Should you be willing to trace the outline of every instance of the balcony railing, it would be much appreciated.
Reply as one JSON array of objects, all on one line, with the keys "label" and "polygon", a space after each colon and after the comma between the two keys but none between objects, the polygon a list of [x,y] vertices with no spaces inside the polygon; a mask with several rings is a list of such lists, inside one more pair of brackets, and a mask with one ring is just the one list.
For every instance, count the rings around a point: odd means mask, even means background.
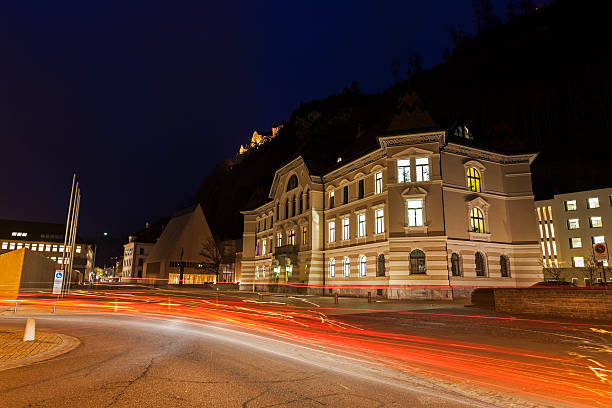
[{"label": "balcony railing", "polygon": [[297,253],[297,246],[295,245],[283,245],[285,246],[276,247],[275,250],[275,254],[293,254]]}]

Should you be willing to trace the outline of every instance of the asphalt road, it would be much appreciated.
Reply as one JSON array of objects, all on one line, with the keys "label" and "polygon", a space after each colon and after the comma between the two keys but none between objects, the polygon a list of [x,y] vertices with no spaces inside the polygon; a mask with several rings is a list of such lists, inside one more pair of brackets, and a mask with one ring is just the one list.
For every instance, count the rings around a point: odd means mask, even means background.
[{"label": "asphalt road", "polygon": [[[323,406],[374,407],[448,407],[489,406],[409,376],[354,360],[323,353],[235,330],[227,325],[198,325],[172,320],[102,315],[38,316],[37,323],[39,329],[54,330],[77,337],[82,341],[81,346],[69,353],[52,360],[25,367],[0,372],[0,407],[207,407],[319,407]],[[5,318],[0,320],[3,326],[21,327],[24,321],[23,317]]]},{"label": "asphalt road", "polygon": [[[343,299],[335,306],[333,299],[304,296],[264,296],[239,292],[172,291],[125,288],[78,292],[58,305],[58,314],[40,314],[37,319],[38,329],[53,330],[80,338],[80,347],[55,359],[25,367],[0,372],[0,407],[101,407],[106,406],[203,407],[321,407],[466,407],[489,406],[612,407],[612,323],[500,315],[490,310],[470,308],[459,303],[437,302],[382,302],[369,304],[363,299]],[[0,316],[0,326],[23,327],[25,316]],[[51,310],[54,299],[39,299],[35,297],[29,300],[35,309]]]}]

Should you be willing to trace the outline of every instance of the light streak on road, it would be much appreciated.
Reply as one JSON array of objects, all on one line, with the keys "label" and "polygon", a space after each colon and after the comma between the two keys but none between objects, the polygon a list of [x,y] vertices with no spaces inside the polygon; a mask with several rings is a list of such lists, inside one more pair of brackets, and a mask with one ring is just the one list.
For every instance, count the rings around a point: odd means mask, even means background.
[{"label": "light streak on road", "polygon": [[[10,305],[17,301],[21,306],[52,309],[54,302],[58,310],[85,313],[118,313],[150,319],[176,319],[193,324],[210,324],[221,325],[312,350],[429,378],[450,385],[464,384],[464,389],[475,389],[484,393],[495,390],[503,394],[519,395],[528,400],[585,407],[612,406],[612,371],[609,366],[612,338],[612,326],[606,324],[596,325],[579,322],[562,322],[546,319],[516,318],[497,316],[457,314],[426,311],[408,311],[365,314],[368,309],[355,309],[353,314],[333,315],[332,308],[312,308],[317,304],[292,296],[287,298],[303,304],[298,306],[280,302],[256,302],[249,299],[212,294],[209,298],[148,293],[109,292],[85,292],[58,300],[40,293],[23,293],[19,298],[0,301],[0,305]],[[510,339],[503,345],[464,339],[460,336],[449,338],[449,330],[438,336],[418,330],[418,325],[431,320],[451,329],[460,329],[467,324],[489,327],[508,327],[514,330],[536,332],[550,329],[548,334],[568,343],[569,351],[564,353],[525,347]],[[413,319],[415,327],[394,326],[399,319]]]}]

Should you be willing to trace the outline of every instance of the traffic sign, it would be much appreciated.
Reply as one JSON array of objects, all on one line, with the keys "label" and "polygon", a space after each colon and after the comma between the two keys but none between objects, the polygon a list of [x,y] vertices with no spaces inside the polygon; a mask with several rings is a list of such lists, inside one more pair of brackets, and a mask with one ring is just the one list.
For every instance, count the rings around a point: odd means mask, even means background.
[{"label": "traffic sign", "polygon": [[63,279],[64,271],[62,270],[56,270],[55,272],[53,288],[53,294],[61,294],[63,285]]},{"label": "traffic sign", "polygon": [[594,255],[596,261],[605,260],[609,259],[608,258],[608,251],[606,243],[598,243],[593,245],[593,249]]}]

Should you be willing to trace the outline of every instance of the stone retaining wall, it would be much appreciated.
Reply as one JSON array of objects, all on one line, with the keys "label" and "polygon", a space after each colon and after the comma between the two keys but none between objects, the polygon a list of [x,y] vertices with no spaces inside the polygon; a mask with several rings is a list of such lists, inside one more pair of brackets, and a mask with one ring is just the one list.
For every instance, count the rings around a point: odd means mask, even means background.
[{"label": "stone retaining wall", "polygon": [[495,311],[516,314],[531,314],[583,319],[612,320],[612,290],[592,289],[573,289],[531,288],[514,289],[504,288],[494,290]]}]

